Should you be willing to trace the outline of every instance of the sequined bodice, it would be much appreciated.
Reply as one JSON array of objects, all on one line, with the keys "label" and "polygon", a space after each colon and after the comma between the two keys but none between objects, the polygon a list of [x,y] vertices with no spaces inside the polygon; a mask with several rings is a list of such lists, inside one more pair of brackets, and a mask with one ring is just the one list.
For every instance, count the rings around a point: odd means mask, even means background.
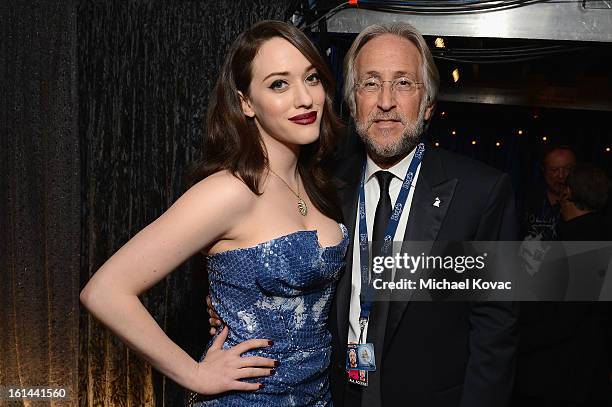
[{"label": "sequined bodice", "polygon": [[[275,341],[273,346],[256,350],[247,354],[267,357],[280,361],[275,375],[257,381],[264,384],[264,388],[253,393],[235,393],[214,400],[225,406],[267,405],[271,406],[330,405],[328,383],[328,370],[331,338],[326,325],[336,283],[343,269],[344,257],[348,243],[348,234],[344,225],[340,225],[343,236],[340,244],[321,248],[316,231],[298,231],[248,248],[232,250],[212,255],[207,257],[211,298],[217,312],[230,329],[225,348],[252,338],[261,338]],[[208,405],[217,405],[211,401]]]}]

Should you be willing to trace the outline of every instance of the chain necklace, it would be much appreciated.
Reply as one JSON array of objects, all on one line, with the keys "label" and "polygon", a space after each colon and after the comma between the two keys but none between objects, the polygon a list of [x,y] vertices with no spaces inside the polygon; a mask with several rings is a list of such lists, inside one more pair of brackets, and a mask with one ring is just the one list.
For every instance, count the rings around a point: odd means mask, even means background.
[{"label": "chain necklace", "polygon": [[308,211],[307,205],[305,201],[301,198],[299,191],[299,181],[298,179],[297,186],[297,192],[295,192],[291,186],[280,176],[276,173],[270,168],[268,168],[271,173],[281,180],[298,199],[297,205],[299,211],[302,216],[306,216]]}]

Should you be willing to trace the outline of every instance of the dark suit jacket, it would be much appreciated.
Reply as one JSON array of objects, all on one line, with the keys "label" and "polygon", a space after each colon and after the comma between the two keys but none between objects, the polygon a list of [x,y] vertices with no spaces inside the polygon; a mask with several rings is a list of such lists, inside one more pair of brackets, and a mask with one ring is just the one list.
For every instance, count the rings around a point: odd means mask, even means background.
[{"label": "dark suit jacket", "polygon": [[[379,329],[384,345],[382,351],[378,349],[380,383],[380,398],[383,406],[439,407],[502,407],[506,405],[512,390],[517,339],[516,312],[512,303],[422,302],[392,302],[388,304],[386,329]],[[511,185],[506,175],[479,162],[428,145],[423,160],[412,203],[404,241],[453,241],[517,240],[518,227]],[[345,365],[352,266],[352,255],[360,173],[365,157],[363,153],[346,160],[337,176],[342,203],[344,220],[350,232],[350,242],[346,272],[340,280],[330,314],[330,330],[333,336],[331,371],[332,392],[335,406],[343,406],[346,383]],[[437,196],[443,204],[438,208],[432,205]]]}]

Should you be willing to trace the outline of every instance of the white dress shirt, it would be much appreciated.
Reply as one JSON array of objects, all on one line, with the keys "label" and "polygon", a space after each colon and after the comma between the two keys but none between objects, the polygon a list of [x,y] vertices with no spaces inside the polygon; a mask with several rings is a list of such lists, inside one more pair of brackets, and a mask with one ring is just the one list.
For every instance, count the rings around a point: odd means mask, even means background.
[{"label": "white dress shirt", "polygon": [[[359,210],[355,220],[355,229],[352,259],[352,285],[350,301],[349,319],[348,342],[358,342],[360,333],[359,317],[361,309],[360,304],[361,278],[360,272],[359,227]],[[374,174],[382,169],[371,160],[368,155],[365,170],[365,202],[368,238],[371,243],[375,213],[380,194],[379,184]],[[389,190],[392,206],[395,206],[403,182],[416,148],[411,153],[399,162],[387,170],[394,175],[389,186]],[[393,241],[403,241],[415,188],[421,166],[419,165],[411,185],[406,204],[400,217],[398,226]],[[366,341],[368,327],[366,323],[363,340]]]}]

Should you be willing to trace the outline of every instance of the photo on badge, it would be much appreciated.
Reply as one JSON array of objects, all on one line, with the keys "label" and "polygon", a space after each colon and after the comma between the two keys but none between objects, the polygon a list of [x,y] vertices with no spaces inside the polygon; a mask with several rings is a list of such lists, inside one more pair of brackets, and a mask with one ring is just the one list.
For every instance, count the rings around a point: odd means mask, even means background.
[{"label": "photo on badge", "polygon": [[373,344],[369,343],[364,344],[348,344],[347,350],[346,367],[346,371],[355,370],[375,371],[376,369],[374,350]]},{"label": "photo on badge", "polygon": [[354,344],[349,344],[349,348],[347,350],[347,354],[346,369],[347,371],[356,370],[358,366],[358,362],[357,349],[351,346]]},{"label": "photo on badge", "polygon": [[348,379],[349,383],[354,384],[361,386],[368,386],[368,372],[364,370],[350,370],[346,373],[348,373]]},{"label": "photo on badge", "polygon": [[358,365],[359,369],[367,370],[368,371],[373,371],[377,369],[375,364],[373,344],[369,343],[364,344],[358,344],[358,357],[359,361]]}]

